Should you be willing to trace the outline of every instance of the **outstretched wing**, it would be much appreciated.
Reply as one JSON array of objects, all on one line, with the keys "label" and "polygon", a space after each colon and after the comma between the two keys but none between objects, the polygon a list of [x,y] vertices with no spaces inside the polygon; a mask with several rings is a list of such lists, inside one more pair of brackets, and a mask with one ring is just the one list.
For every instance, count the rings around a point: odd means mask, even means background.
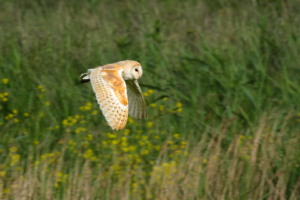
[{"label": "outstretched wing", "polygon": [[132,117],[136,118],[140,118],[142,119],[146,117],[147,117],[147,108],[142,92],[140,88],[137,80],[131,81],[133,80],[126,80],[127,89],[127,93],[129,104],[129,113]]},{"label": "outstretched wing", "polygon": [[96,95],[97,100],[101,110],[111,128],[113,129],[119,130],[124,128],[127,122],[128,116],[128,104],[126,86],[125,82],[121,75],[123,69],[115,65],[105,65],[105,66],[97,68],[91,71],[90,78],[93,89]]}]

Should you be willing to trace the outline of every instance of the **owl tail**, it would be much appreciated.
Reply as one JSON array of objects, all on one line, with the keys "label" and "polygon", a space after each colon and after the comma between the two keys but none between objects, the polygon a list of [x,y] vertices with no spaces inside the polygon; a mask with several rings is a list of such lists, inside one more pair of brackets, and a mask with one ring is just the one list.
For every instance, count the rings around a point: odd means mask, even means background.
[{"label": "owl tail", "polygon": [[90,81],[90,74],[92,70],[93,69],[88,69],[88,72],[86,73],[81,74],[79,78],[81,83],[85,83]]}]

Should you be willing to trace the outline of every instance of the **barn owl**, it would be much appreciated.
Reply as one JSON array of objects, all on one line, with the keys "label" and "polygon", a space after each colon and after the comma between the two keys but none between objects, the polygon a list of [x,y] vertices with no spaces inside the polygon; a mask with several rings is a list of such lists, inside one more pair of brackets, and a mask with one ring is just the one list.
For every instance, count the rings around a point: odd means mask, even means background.
[{"label": "barn owl", "polygon": [[100,106],[100,108],[108,123],[112,129],[120,130],[124,128],[127,122],[128,117],[128,113],[135,118],[143,118],[147,117],[147,109],[145,101],[137,80],[141,78],[143,72],[140,63],[130,60],[126,60],[115,63],[102,66],[92,69],[88,69],[88,72],[81,75],[81,82],[88,82],[90,81],[94,92],[95,92],[97,101]]}]

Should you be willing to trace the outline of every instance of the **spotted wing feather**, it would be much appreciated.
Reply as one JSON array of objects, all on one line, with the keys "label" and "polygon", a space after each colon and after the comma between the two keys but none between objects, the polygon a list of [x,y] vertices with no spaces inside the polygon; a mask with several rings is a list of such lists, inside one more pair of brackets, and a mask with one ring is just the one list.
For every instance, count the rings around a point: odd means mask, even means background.
[{"label": "spotted wing feather", "polygon": [[90,75],[91,84],[96,95],[97,100],[101,110],[111,128],[113,129],[120,130],[124,128],[127,122],[128,116],[128,104],[126,92],[126,85],[124,81],[121,76],[122,69],[121,69],[116,66],[110,66],[110,68],[106,68],[105,67],[100,67],[93,70]]}]

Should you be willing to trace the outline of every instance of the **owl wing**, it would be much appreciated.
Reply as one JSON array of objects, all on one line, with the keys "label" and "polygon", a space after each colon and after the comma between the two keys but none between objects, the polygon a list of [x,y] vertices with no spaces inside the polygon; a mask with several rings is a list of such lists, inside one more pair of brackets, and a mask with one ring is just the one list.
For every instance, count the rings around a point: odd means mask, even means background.
[{"label": "owl wing", "polygon": [[127,89],[127,93],[129,104],[129,113],[132,117],[136,118],[140,118],[142,119],[146,117],[147,117],[147,107],[141,90],[137,80],[126,80]]},{"label": "owl wing", "polygon": [[91,83],[101,110],[111,128],[113,129],[119,130],[124,128],[127,122],[128,116],[128,104],[126,86],[125,82],[121,76],[122,70],[121,68],[115,65],[107,65],[105,66],[96,68],[90,72],[90,77]]}]

